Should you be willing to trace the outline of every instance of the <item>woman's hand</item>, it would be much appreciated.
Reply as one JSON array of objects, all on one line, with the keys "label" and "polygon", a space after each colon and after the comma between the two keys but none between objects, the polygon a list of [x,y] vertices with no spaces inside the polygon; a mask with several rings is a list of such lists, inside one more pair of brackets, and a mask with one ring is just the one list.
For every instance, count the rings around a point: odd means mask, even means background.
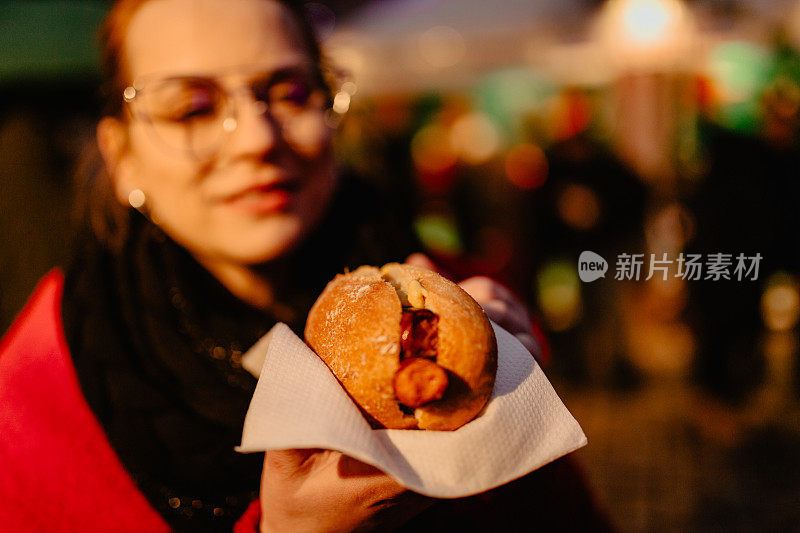
[{"label": "woman's hand", "polygon": [[[514,294],[499,283],[485,276],[474,276],[458,283],[476,302],[480,304],[489,318],[515,336],[535,357],[539,356],[539,345],[535,339],[530,316],[525,306]],[[433,270],[437,270],[435,265],[426,255],[419,253],[411,254],[406,260],[406,263],[427,268]]]},{"label": "woman's hand", "polygon": [[266,451],[261,484],[261,532],[344,532],[377,529],[384,531],[392,531],[430,505],[433,500],[407,490],[380,470],[336,451],[316,449]]}]

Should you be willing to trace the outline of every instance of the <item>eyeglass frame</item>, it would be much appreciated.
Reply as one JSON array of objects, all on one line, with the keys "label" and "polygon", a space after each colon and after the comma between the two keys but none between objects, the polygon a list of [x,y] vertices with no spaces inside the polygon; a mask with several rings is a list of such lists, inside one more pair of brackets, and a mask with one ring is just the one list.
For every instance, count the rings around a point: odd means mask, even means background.
[{"label": "eyeglass frame", "polygon": [[[238,128],[239,105],[233,104],[236,100],[237,93],[248,92],[256,105],[257,115],[266,115],[269,111],[269,103],[256,98],[254,84],[264,82],[267,87],[298,74],[308,77],[312,82],[310,89],[310,97],[316,92],[323,94],[325,101],[318,109],[326,113],[326,125],[333,127],[337,126],[341,115],[333,110],[332,84],[327,78],[333,79],[339,86],[345,79],[341,71],[324,71],[317,68],[310,68],[305,64],[281,67],[270,70],[260,70],[251,66],[232,67],[213,75],[188,73],[175,75],[151,74],[138,77],[122,91],[122,100],[131,117],[139,117],[151,127],[146,129],[157,144],[174,155],[175,152],[183,152],[200,159],[204,159],[191,148],[180,149],[161,139],[155,129],[153,117],[149,113],[134,110],[136,97],[146,91],[146,85],[160,81],[188,79],[201,80],[215,86],[223,97],[225,113],[222,123],[222,136],[217,146],[209,151],[206,157],[212,157],[225,145],[227,138]],[[220,81],[225,75],[242,74],[248,75],[249,81],[238,84],[233,90]],[[283,124],[273,118],[272,122],[282,131]],[[338,118],[333,118],[331,114],[336,114]]]}]

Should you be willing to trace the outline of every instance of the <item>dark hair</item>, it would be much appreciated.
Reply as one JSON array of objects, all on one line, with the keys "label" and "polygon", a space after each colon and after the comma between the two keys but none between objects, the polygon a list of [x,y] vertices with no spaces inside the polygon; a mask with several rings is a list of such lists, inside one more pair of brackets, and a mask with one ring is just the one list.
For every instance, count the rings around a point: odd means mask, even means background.
[{"label": "dark hair", "polygon": [[[96,145],[93,141],[84,151],[76,169],[76,197],[74,217],[79,229],[92,232],[98,240],[113,249],[119,247],[126,237],[128,226],[128,208],[117,201],[112,180]],[[109,10],[99,31],[99,40],[102,72],[100,92],[103,103],[103,115],[125,120],[123,104],[123,91],[131,82],[125,59],[124,43],[130,21],[139,9],[150,0],[117,0]],[[328,80],[320,45],[312,25],[302,4],[296,0],[273,0],[287,8],[297,21],[305,45],[315,67],[315,74],[320,85],[325,88],[329,102],[332,98],[331,85]]]}]

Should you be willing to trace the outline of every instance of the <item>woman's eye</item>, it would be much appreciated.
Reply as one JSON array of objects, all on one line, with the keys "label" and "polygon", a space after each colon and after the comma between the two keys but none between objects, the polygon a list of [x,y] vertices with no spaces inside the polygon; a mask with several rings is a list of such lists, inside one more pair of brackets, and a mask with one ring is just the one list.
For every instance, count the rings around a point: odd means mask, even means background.
[{"label": "woman's eye", "polygon": [[172,115],[173,120],[185,122],[198,118],[202,118],[210,116],[215,113],[213,106],[209,105],[197,107],[195,106],[188,106],[182,109],[176,110]]},{"label": "woman's eye", "polygon": [[211,92],[202,88],[183,88],[182,90],[173,92],[169,97],[159,100],[161,109],[161,113],[156,113],[168,121],[180,123],[190,122],[215,116],[217,112],[217,100]]},{"label": "woman's eye", "polygon": [[306,83],[299,81],[285,81],[273,85],[270,89],[270,101],[290,104],[298,107],[305,106],[309,99],[311,92],[310,86]]}]

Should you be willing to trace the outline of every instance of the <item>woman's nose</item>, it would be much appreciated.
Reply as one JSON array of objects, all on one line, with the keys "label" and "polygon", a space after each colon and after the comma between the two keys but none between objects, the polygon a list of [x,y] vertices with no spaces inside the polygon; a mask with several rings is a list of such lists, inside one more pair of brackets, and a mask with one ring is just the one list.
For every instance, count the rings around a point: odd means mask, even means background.
[{"label": "woman's nose", "polygon": [[253,155],[262,156],[275,148],[280,134],[278,123],[270,116],[267,104],[254,98],[249,94],[240,94],[235,103],[237,107],[235,116],[226,120],[225,128],[233,134],[229,142],[229,149],[240,155]]}]

